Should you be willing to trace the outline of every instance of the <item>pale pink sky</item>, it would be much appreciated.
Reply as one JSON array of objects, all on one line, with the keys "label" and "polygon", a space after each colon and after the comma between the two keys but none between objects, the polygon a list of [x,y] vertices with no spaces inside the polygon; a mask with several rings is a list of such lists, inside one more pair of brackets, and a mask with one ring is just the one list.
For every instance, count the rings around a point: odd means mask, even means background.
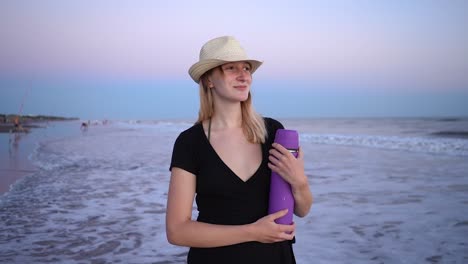
[{"label": "pale pink sky", "polygon": [[209,39],[221,35],[234,35],[242,42],[250,55],[266,62],[256,78],[304,79],[313,78],[341,78],[345,80],[386,81],[406,82],[447,88],[468,87],[468,35],[466,29],[468,4],[464,1],[395,1],[385,3],[373,1],[289,1],[287,5],[280,1],[237,1],[224,4],[220,1],[172,1],[162,4],[158,1],[76,1],[19,1],[0,2],[0,32],[2,39],[0,54],[0,68],[3,74],[37,72],[47,75],[69,74],[116,77],[121,76],[148,78],[187,78],[186,70],[197,58],[200,46]]}]

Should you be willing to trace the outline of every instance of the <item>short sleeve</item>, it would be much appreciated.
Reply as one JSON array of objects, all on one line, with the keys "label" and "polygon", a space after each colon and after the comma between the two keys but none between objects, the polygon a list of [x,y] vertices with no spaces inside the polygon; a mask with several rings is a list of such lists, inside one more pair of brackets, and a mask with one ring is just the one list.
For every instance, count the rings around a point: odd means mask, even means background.
[{"label": "short sleeve", "polygon": [[198,169],[196,156],[194,144],[196,141],[193,137],[193,133],[189,133],[189,131],[184,131],[179,135],[174,144],[171,162],[169,170],[170,170],[174,167],[177,167],[187,171],[193,174],[197,174]]},{"label": "short sleeve", "polygon": [[267,141],[268,145],[270,145],[273,143],[276,132],[279,129],[284,129],[284,126],[278,121],[274,119],[266,117],[264,120],[265,120],[265,122],[268,134]]}]

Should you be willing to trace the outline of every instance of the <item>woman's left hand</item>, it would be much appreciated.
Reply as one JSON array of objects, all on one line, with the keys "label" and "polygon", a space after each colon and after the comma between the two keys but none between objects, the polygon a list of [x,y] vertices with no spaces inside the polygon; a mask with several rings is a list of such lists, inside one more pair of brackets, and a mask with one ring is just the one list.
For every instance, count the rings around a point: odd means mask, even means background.
[{"label": "woman's left hand", "polygon": [[300,147],[297,158],[285,148],[281,145],[277,143],[273,143],[272,146],[273,147],[269,152],[270,154],[268,167],[273,171],[277,173],[286,181],[292,186],[300,186],[307,183],[307,178],[304,171],[304,166],[303,153]]}]

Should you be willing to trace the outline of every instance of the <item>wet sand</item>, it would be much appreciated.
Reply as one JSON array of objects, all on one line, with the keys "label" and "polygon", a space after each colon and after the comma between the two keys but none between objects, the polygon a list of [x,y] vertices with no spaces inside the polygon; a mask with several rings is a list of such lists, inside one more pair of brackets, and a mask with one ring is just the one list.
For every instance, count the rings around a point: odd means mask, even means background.
[{"label": "wet sand", "polygon": [[19,179],[29,174],[33,173],[36,169],[35,167],[27,157],[33,152],[35,144],[32,137],[27,133],[1,133],[0,138],[0,194],[2,194],[9,190],[10,186]]},{"label": "wet sand", "polygon": [[30,124],[26,124],[20,127],[16,127],[12,124],[6,123],[8,124],[0,124],[0,133],[27,133],[32,129],[39,127],[41,126]]},{"label": "wet sand", "polygon": [[10,132],[14,125],[9,123],[0,124],[0,196],[8,191],[13,184],[25,176],[33,173],[37,171],[37,167],[30,161],[29,157],[35,150],[39,142],[53,138],[67,137],[71,135],[81,134],[80,126],[81,122],[78,120],[62,120],[57,118],[57,120],[51,120],[31,121],[23,124],[23,128],[27,129],[28,132]]},{"label": "wet sand", "polygon": [[35,171],[34,168],[29,168],[31,169],[25,168],[21,168],[19,169],[0,169],[0,173],[3,175],[0,178],[0,195],[8,191],[11,185],[17,181],[19,179]]}]

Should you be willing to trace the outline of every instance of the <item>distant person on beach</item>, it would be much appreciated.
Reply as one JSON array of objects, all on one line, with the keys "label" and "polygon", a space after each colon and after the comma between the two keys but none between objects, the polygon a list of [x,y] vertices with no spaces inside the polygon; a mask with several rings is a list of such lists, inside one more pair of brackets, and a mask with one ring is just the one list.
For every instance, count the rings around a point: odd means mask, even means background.
[{"label": "distant person on beach", "polygon": [[14,132],[25,132],[25,130],[22,126],[19,120],[19,117],[16,117],[13,119],[14,123]]},{"label": "distant person on beach", "polygon": [[20,126],[18,117],[15,117],[14,120],[14,126],[16,129],[20,127],[18,126]]},{"label": "distant person on beach", "polygon": [[84,132],[88,130],[88,123],[84,122],[82,122],[80,128],[80,130]]},{"label": "distant person on beach", "polygon": [[[250,89],[253,74],[263,62],[249,58],[236,38],[224,36],[210,40],[201,48],[199,61],[190,67],[189,75],[199,85],[200,95],[200,107],[198,120],[193,126],[180,134],[175,142],[170,166],[171,174],[167,205],[166,230],[168,241],[173,244],[190,247],[188,255],[188,263],[238,263],[242,264],[255,263],[296,263],[292,246],[295,240],[295,225],[277,225],[274,220],[286,214],[287,209],[268,215],[268,204],[271,170],[275,171],[291,184],[295,201],[294,213],[300,217],[307,216],[313,200],[304,170],[303,154],[301,150],[297,159],[285,148],[273,143],[276,130],[284,126],[276,120],[262,117],[254,111]],[[195,197],[199,213],[197,220],[192,220],[192,208]]]}]

